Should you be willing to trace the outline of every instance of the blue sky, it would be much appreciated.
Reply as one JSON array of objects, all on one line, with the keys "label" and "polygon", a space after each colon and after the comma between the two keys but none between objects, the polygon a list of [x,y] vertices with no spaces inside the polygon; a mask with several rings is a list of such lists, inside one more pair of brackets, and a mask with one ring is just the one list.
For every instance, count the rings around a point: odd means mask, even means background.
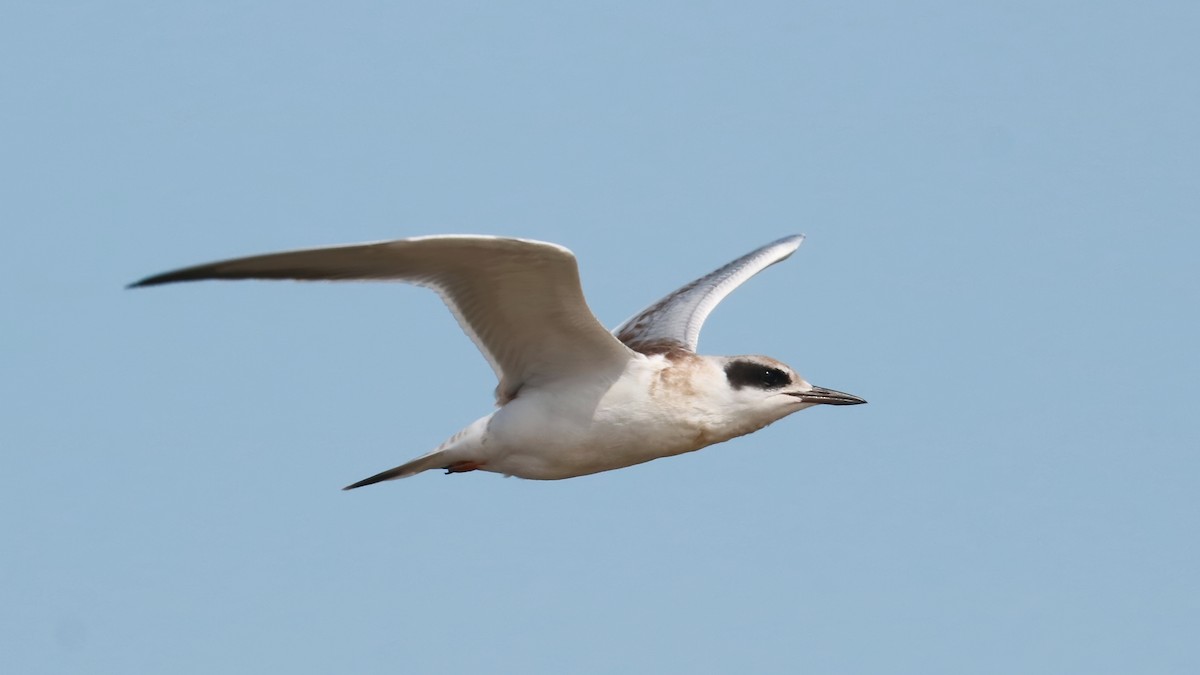
[{"label": "blue sky", "polygon": [[[515,3],[12,2],[0,22],[0,199],[3,329],[0,444],[0,655],[13,673],[493,672],[1193,673],[1200,669],[1200,425],[1196,420],[1200,285],[1200,90],[1197,4],[1181,2]],[[491,407],[492,372],[432,293],[396,285],[203,284],[125,292],[124,283],[180,265],[278,249],[463,231],[541,238],[575,250],[591,309],[612,326],[669,290],[763,243],[797,231],[809,236],[795,256],[739,289],[713,314],[700,342],[703,353],[765,353],[790,363],[814,383],[864,396],[870,405],[807,410],[751,436],[693,454],[585,478],[543,484],[486,474],[424,475],[345,494],[338,488],[425,451]]]}]

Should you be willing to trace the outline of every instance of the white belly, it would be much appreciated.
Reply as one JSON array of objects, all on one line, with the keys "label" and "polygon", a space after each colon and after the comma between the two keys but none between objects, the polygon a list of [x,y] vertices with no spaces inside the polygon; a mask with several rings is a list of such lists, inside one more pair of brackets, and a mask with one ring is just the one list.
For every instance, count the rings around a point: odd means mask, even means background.
[{"label": "white belly", "polygon": [[488,459],[481,469],[525,478],[551,480],[580,476],[630,466],[659,458],[693,451],[728,438],[713,432],[704,417],[688,407],[671,405],[655,394],[649,383],[656,371],[648,370],[606,389],[599,388],[591,393],[572,388],[523,392],[492,416],[483,448]]}]

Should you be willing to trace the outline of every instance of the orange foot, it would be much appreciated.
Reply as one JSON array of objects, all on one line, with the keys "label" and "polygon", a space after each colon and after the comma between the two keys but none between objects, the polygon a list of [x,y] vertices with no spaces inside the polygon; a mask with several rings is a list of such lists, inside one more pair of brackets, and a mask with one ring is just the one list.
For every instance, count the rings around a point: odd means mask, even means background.
[{"label": "orange foot", "polygon": [[453,463],[445,467],[446,474],[468,472],[476,470],[482,467],[486,463],[475,461],[466,460]]}]

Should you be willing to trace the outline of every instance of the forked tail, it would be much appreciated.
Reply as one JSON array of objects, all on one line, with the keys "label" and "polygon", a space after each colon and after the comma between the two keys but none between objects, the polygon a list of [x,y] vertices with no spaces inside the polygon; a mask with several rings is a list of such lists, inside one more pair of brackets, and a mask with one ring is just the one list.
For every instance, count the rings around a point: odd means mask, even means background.
[{"label": "forked tail", "polygon": [[451,437],[435,450],[399,466],[382,472],[343,488],[349,490],[380,482],[408,477],[430,469],[445,468],[448,472],[455,473],[475,470],[483,465],[486,454],[481,452],[491,414],[477,420]]},{"label": "forked tail", "polygon": [[385,481],[403,478],[431,469],[446,467],[452,460],[448,459],[446,449],[439,449],[417,458],[404,464],[377,474],[347,486],[342,490],[349,490]]}]

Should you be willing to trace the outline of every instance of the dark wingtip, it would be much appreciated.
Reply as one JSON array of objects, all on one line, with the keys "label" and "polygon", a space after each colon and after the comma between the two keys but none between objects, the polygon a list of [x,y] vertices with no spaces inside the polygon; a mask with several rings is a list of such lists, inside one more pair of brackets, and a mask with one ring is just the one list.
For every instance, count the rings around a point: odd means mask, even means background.
[{"label": "dark wingtip", "polygon": [[168,272],[143,278],[127,285],[125,288],[130,289],[146,287],[169,283],[173,281],[182,281],[188,279],[178,277],[177,273]]},{"label": "dark wingtip", "polygon": [[146,287],[178,282],[196,281],[208,279],[217,278],[211,269],[204,267],[188,268],[162,273],[144,278],[128,285],[127,289]]}]

